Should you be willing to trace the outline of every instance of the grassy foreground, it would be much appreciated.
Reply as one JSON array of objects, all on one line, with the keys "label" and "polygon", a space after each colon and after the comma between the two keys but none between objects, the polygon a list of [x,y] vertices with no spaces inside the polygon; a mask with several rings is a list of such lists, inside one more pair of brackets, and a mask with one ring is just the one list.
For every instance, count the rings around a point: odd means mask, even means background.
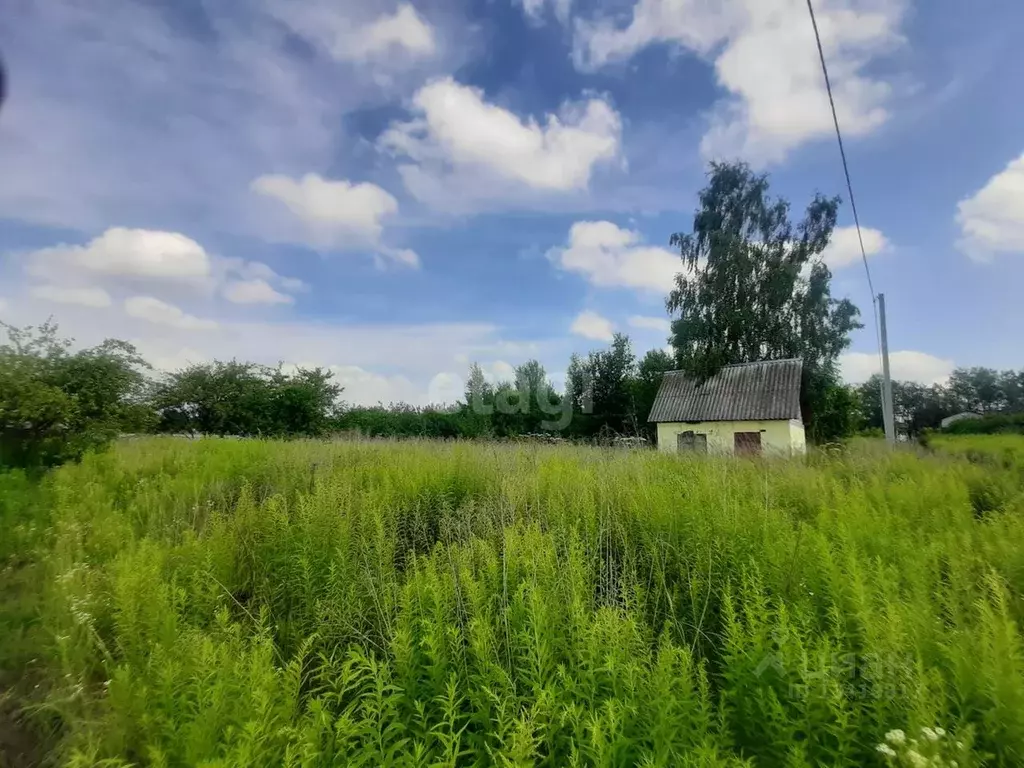
[{"label": "grassy foreground", "polygon": [[58,470],[39,487],[15,475],[0,476],[5,594],[0,610],[5,677],[54,745],[51,760],[72,766],[641,765],[725,766],[1024,765],[1024,453],[989,462],[953,456],[886,455],[813,458],[808,464],[705,460],[580,448],[410,443],[340,443],[146,439]]}]

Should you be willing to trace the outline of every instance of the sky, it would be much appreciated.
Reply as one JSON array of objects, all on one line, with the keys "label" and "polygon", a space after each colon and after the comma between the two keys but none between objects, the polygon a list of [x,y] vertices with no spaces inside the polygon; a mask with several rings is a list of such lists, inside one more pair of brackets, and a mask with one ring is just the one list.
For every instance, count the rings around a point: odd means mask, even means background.
[{"label": "sky", "polygon": [[[528,358],[538,358],[558,385],[572,353],[604,347],[616,331],[628,332],[638,355],[667,343],[665,299],[681,261],[668,245],[672,233],[689,231],[709,160],[742,160],[771,176],[773,191],[791,200],[796,216],[817,192],[843,197],[837,230],[825,258],[833,273],[833,294],[856,302],[865,324],[840,362],[846,381],[861,381],[879,369],[872,306],[805,0],[422,0],[255,0],[49,1],[16,3],[0,17],[0,53],[8,72],[8,97],[0,112],[0,320],[20,326],[53,318],[79,345],[126,338],[162,371],[221,358],[332,368],[350,404],[454,402],[472,361],[498,380]],[[994,0],[979,8],[954,0],[817,0],[815,6],[844,137],[874,288],[885,293],[893,376],[928,383],[942,381],[955,366],[1024,367],[1024,104],[1020,97],[1024,3]]]}]

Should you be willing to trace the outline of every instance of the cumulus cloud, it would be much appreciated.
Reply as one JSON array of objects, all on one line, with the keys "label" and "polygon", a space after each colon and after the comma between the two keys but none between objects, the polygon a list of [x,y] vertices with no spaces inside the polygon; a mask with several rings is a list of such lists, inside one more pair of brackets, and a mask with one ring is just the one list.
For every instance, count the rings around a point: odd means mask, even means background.
[{"label": "cumulus cloud", "polygon": [[34,298],[59,303],[98,307],[111,306],[113,296],[129,296],[141,293],[159,297],[212,297],[218,294],[235,304],[271,304],[292,303],[295,299],[287,294],[306,289],[302,280],[281,276],[265,263],[210,254],[202,245],[182,233],[113,227],[82,245],[63,244],[34,251],[16,257],[27,278],[46,282],[29,290]]},{"label": "cumulus cloud", "polygon": [[354,246],[373,247],[377,253],[407,266],[419,266],[418,256],[412,250],[381,247],[380,242],[384,227],[382,220],[398,212],[397,199],[376,184],[326,179],[315,173],[308,173],[296,180],[282,175],[266,175],[256,178],[250,185],[253,192],[280,202],[304,225],[306,236],[315,244],[336,247]]},{"label": "cumulus cloud", "polygon": [[[456,22],[456,13],[442,10],[427,19],[408,2],[313,0],[258,0],[240,4],[198,3],[190,12],[190,34],[157,5],[113,0],[53,0],[12,5],[3,20],[18,35],[6,35],[3,52],[10,71],[17,73],[17,96],[5,104],[0,159],[5,183],[0,186],[0,216],[92,231],[116,222],[201,232],[209,228],[236,234],[274,236],[246,191],[250,180],[269,171],[293,174],[330,166],[345,141],[346,115],[407,97],[430,76],[455,69],[476,51],[476,31]],[[75,72],[74,86],[69,85],[68,72]]]},{"label": "cumulus cloud", "polygon": [[[890,353],[890,375],[895,380],[912,381],[927,385],[944,382],[952,372],[955,367],[953,360],[940,358],[924,352],[903,350]],[[877,373],[881,373],[880,360],[877,353],[850,352],[840,356],[840,374],[847,383],[861,383]]]},{"label": "cumulus cloud", "polygon": [[613,339],[614,328],[612,322],[595,312],[587,310],[580,313],[573,321],[570,328],[572,333],[588,339],[600,341],[609,341]]},{"label": "cumulus cloud", "polygon": [[224,297],[230,302],[237,304],[289,304],[294,302],[294,298],[275,289],[265,280],[257,278],[249,280],[233,281],[226,284],[223,290]]},{"label": "cumulus cloud", "polygon": [[635,231],[623,229],[609,221],[580,221],[571,226],[567,246],[550,250],[549,256],[561,269],[583,275],[591,284],[601,287],[621,287],[664,294],[674,286],[675,275],[683,270],[683,265],[678,255],[664,248],[644,244],[641,235]]},{"label": "cumulus cloud", "polygon": [[[856,226],[836,227],[829,244],[822,254],[822,259],[832,271],[843,268],[862,260]],[[884,253],[890,249],[891,245],[886,237],[880,230],[862,227],[861,231],[865,253],[868,258]]]},{"label": "cumulus cloud", "polygon": [[634,315],[628,318],[628,322],[631,327],[643,330],[648,330],[659,331],[667,334],[671,328],[671,321],[667,318]]},{"label": "cumulus cloud", "polygon": [[103,276],[158,279],[180,281],[201,281],[212,275],[211,259],[203,247],[181,233],[113,227],[84,245],[61,245],[32,252],[27,259],[27,271],[33,276],[51,278],[66,276],[70,272],[83,272]]},{"label": "cumulus cloud", "polygon": [[129,316],[154,323],[184,330],[209,330],[217,327],[217,323],[211,320],[202,319],[188,314],[175,305],[163,301],[154,297],[146,296],[136,296],[125,299],[124,310]]},{"label": "cumulus cloud", "polygon": [[[574,55],[578,67],[589,71],[617,61],[624,61],[651,44],[673,44],[711,62],[720,86],[729,93],[712,111],[710,125],[701,146],[705,157],[738,156],[759,164],[778,162],[800,143],[828,136],[833,129],[813,34],[804,0],[638,0],[625,28],[609,18],[576,21]],[[816,13],[841,123],[847,136],[865,135],[886,121],[892,86],[872,69],[878,59],[903,41],[899,31],[907,0],[835,0],[820,4]]]},{"label": "cumulus cloud", "polygon": [[112,302],[108,293],[101,288],[79,287],[68,287],[56,285],[39,285],[31,288],[29,292],[32,297],[46,301],[63,304],[70,304],[98,308],[110,306]]},{"label": "cumulus cloud", "polygon": [[381,188],[371,183],[351,183],[345,180],[328,180],[315,173],[308,173],[298,180],[280,175],[266,175],[253,180],[251,187],[254,192],[277,200],[282,203],[296,216],[311,226],[343,235],[354,235],[374,242],[382,233],[381,219],[398,211],[398,204],[394,197]]},{"label": "cumulus cloud", "polygon": [[989,180],[979,191],[959,203],[956,218],[962,234],[957,244],[960,250],[973,260],[983,262],[991,261],[998,253],[1024,253],[1024,153]]},{"label": "cumulus cloud", "polygon": [[438,207],[445,207],[444,191],[468,185],[474,193],[490,196],[513,196],[527,190],[542,193],[563,193],[586,189],[596,167],[619,156],[622,119],[607,101],[596,97],[580,102],[566,102],[558,115],[548,114],[541,120],[519,116],[505,108],[487,101],[482,91],[446,77],[423,86],[412,99],[413,120],[393,123],[377,142],[380,149],[412,161],[399,168],[406,186],[414,196]]}]

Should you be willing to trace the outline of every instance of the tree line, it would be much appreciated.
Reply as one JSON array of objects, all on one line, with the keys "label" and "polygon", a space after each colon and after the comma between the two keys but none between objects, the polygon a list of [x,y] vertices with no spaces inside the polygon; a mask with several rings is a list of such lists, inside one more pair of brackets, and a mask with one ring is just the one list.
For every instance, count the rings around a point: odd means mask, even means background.
[{"label": "tree line", "polygon": [[[680,255],[680,268],[665,303],[671,322],[670,352],[654,348],[638,358],[627,335],[616,334],[608,347],[570,358],[563,392],[556,391],[539,361],[530,360],[517,367],[511,381],[488,381],[479,365],[472,366],[462,401],[451,405],[423,408],[402,404],[355,407],[344,404],[344,391],[326,368],[287,369],[236,361],[193,365],[171,374],[155,375],[129,343],[114,340],[73,353],[52,323],[29,329],[7,328],[8,343],[0,347],[0,464],[11,466],[51,466],[77,457],[127,431],[278,437],[353,432],[371,436],[414,436],[450,438],[511,437],[543,433],[581,440],[621,435],[652,438],[647,418],[665,371],[680,369],[701,380],[715,374],[723,365],[796,357],[803,359],[802,406],[808,437],[814,442],[837,440],[861,430],[882,427],[877,380],[852,388],[839,381],[838,360],[860,322],[856,305],[831,296],[831,273],[821,257],[835,229],[840,199],[815,195],[795,222],[788,201],[771,195],[768,177],[740,163],[711,164],[706,187],[700,192],[691,231],[672,235],[670,244]],[[900,381],[894,385],[897,419],[904,431],[914,436],[960,410],[1007,414],[1024,408],[1024,374],[976,368],[955,371],[947,385],[927,387]]]},{"label": "tree line", "polygon": [[[963,423],[951,428],[957,431],[1023,431],[1024,422],[1013,416],[1024,413],[1024,369],[1000,371],[983,367],[955,369],[945,383],[929,385],[906,381],[892,381],[894,415],[899,431],[910,437],[920,436],[927,430],[940,428],[943,418],[965,412],[980,414],[987,417],[974,424]],[[877,374],[854,389],[859,403],[861,429],[884,429],[881,399],[881,377]]]}]

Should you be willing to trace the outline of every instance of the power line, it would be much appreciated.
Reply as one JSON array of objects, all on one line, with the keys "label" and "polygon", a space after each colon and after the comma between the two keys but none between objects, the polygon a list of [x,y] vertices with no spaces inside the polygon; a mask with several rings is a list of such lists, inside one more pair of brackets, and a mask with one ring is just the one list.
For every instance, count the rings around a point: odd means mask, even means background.
[{"label": "power line", "polygon": [[807,5],[814,32],[832,115],[853,215],[860,249],[870,292],[878,347],[880,368],[883,372],[883,380],[881,384],[881,398],[884,410],[887,399],[885,390],[882,334],[879,320],[878,299],[874,289],[865,249],[851,180],[828,70],[814,10],[812,0],[807,0]]},{"label": "power line", "polygon": [[[862,237],[858,214],[856,205],[846,156],[825,57],[813,7],[812,0],[806,0],[815,36],[835,128],[839,148],[852,210],[855,222],[858,239],[867,278],[873,301],[876,294],[874,290]],[[877,325],[877,312],[876,314],[876,327]]]}]

